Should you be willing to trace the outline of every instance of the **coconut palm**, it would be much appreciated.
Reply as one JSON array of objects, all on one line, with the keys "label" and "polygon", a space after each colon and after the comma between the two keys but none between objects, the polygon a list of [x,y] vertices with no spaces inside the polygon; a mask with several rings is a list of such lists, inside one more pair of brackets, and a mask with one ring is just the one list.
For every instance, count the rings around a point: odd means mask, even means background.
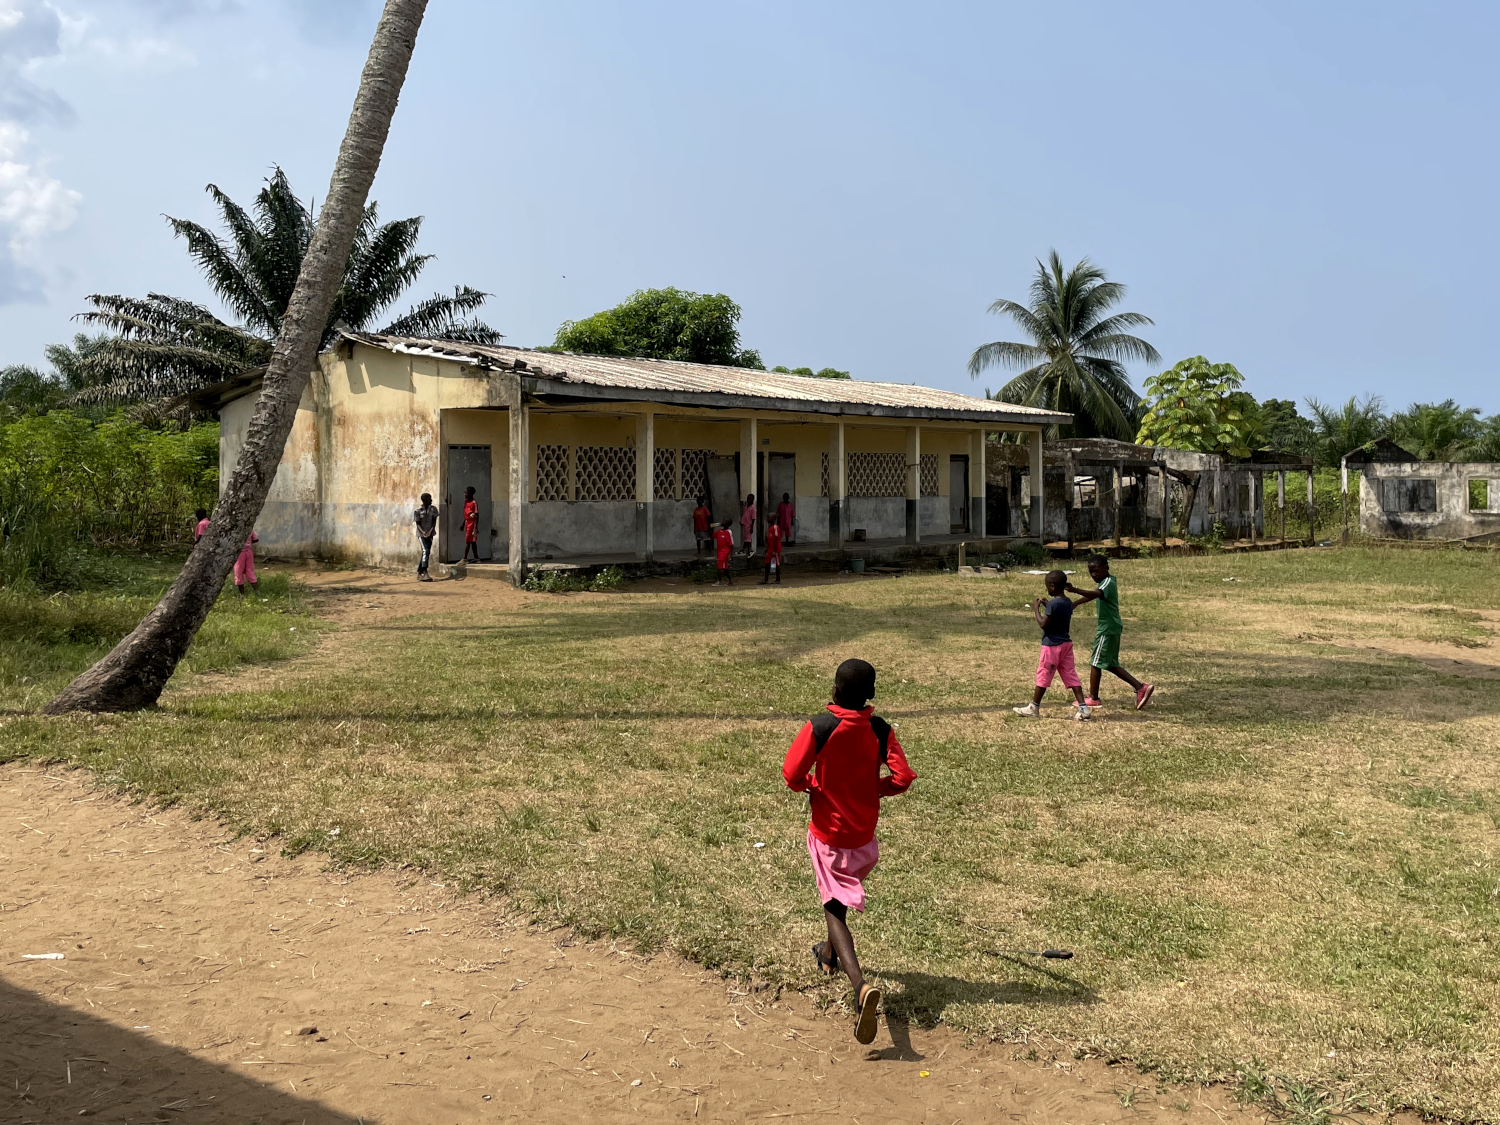
[{"label": "coconut palm", "polygon": [[998,341],[979,346],[967,364],[972,378],[991,366],[1025,367],[994,396],[1004,401],[1074,414],[1073,436],[1105,436],[1129,442],[1135,436],[1140,399],[1131,384],[1123,363],[1130,361],[1160,363],[1161,356],[1150,344],[1124,330],[1154,323],[1139,313],[1108,313],[1125,296],[1125,286],[1108,280],[1104,271],[1084,258],[1067,270],[1054,249],[1045,264],[1040,261],[1030,289],[1029,307],[1003,298],[993,302],[987,311],[1011,317],[1031,339],[1029,343]]},{"label": "coconut palm", "polygon": [[1461,408],[1452,398],[1439,403],[1414,403],[1406,411],[1394,413],[1390,419],[1391,437],[1423,461],[1461,461],[1470,459],[1484,434],[1485,423],[1478,408]]},{"label": "coconut palm", "polygon": [[[225,238],[193,221],[167,217],[214,290],[239,323],[228,323],[197,303],[154,293],[144,299],[96,294],[87,298],[94,307],[77,318],[114,333],[90,361],[92,385],[77,397],[82,402],[172,399],[265,367],[284,318],[317,222],[313,207],[297,198],[283,170],[276,168],[247,211],[212,183],[206,188],[220,211]],[[429,298],[378,330],[377,319],[415,280],[433,255],[416,253],[421,216],[380,224],[376,203],[365,207],[335,301],[319,342],[326,347],[339,329],[494,344],[501,334],[472,316],[489,295],[466,286]]]}]

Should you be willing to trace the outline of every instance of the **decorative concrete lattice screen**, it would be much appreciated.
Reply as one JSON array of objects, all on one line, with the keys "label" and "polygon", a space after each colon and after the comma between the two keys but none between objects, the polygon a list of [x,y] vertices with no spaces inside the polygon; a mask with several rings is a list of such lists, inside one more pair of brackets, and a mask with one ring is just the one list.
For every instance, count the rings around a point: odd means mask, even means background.
[{"label": "decorative concrete lattice screen", "polygon": [[830,496],[830,482],[829,478],[830,462],[829,453],[823,452],[821,455],[821,491],[820,495],[825,498]]},{"label": "decorative concrete lattice screen", "polygon": [[689,499],[707,495],[707,477],[706,466],[711,451],[703,449],[682,449],[681,454],[681,475],[682,499]]},{"label": "decorative concrete lattice screen", "polygon": [[635,449],[628,447],[607,447],[579,446],[576,450],[577,498],[581,501],[617,501],[635,499]]},{"label": "decorative concrete lattice screen", "polygon": [[568,484],[568,447],[564,445],[538,445],[536,460],[536,497],[538,501],[565,501],[570,499]]},{"label": "decorative concrete lattice screen", "polygon": [[901,497],[905,495],[905,455],[901,453],[882,453],[852,452],[847,455],[848,461],[848,492],[851,497]]},{"label": "decorative concrete lattice screen", "polygon": [[659,500],[675,500],[677,450],[668,448],[655,448],[654,453],[654,499]]},{"label": "decorative concrete lattice screen", "polygon": [[939,496],[938,458],[937,454],[923,454],[920,458],[920,482],[919,492],[922,497]]}]

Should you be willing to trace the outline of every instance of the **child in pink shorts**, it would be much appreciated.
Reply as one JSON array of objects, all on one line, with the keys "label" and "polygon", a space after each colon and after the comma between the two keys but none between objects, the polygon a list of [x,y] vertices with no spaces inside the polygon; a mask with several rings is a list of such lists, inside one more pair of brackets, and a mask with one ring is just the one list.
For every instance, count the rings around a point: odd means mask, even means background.
[{"label": "child in pink shorts", "polygon": [[253,593],[258,594],[258,585],[254,562],[254,553],[253,546],[258,540],[256,533],[252,530],[236,559],[233,570],[234,583],[238,594],[243,595],[246,581],[250,584]]},{"label": "child in pink shorts", "polygon": [[905,792],[916,778],[891,727],[867,706],[875,691],[875,669],[864,660],[850,659],[838,666],[832,700],[825,712],[804,725],[787,752],[782,770],[785,783],[795,792],[810,792],[811,816],[807,842],[827,929],[827,940],[812,947],[820,970],[830,975],[842,969],[852,982],[857,1015],[855,1037],[862,1044],[872,1043],[877,1030],[880,990],[865,983],[847,923],[848,908],[863,912],[865,904],[864,880],[878,863],[879,850],[875,835],[882,798]]},{"label": "child in pink shorts", "polygon": [[1016,714],[1026,717],[1039,717],[1043,698],[1055,675],[1060,675],[1065,686],[1071,689],[1078,704],[1072,718],[1086,722],[1090,717],[1090,710],[1085,703],[1081,683],[1075,669],[1074,653],[1070,635],[1070,623],[1075,603],[1065,596],[1066,576],[1062,570],[1051,570],[1044,578],[1048,599],[1034,599],[1031,607],[1037,623],[1043,632],[1042,645],[1036,676],[1033,701],[1026,706],[1012,708]]}]

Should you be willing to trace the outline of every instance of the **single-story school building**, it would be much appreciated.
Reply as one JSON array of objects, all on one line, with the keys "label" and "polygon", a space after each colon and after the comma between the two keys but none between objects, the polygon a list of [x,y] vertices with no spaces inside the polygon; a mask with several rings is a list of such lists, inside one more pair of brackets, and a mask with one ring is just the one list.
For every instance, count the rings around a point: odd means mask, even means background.
[{"label": "single-story school building", "polygon": [[[588,562],[665,560],[692,554],[695,498],[704,497],[716,520],[731,518],[738,543],[742,502],[752,492],[759,508],[756,540],[785,494],[794,506],[793,544],[836,550],[847,544],[914,544],[947,539],[985,540],[986,433],[1026,431],[1038,457],[1043,426],[1071,421],[1067,415],[907,384],[824,379],[681,362],[543,352],[519,348],[346,333],[318,359],[257,530],[268,555],[342,558],[378,565],[414,564],[419,552],[411,515],[421,493],[430,492],[441,508],[438,559],[456,562],[465,552],[461,510],[467,486],[479,500],[479,556],[508,566],[511,581],[522,581],[528,565],[549,559]],[[227,481],[260,392],[250,380],[215,389],[221,416],[221,479]]]}]

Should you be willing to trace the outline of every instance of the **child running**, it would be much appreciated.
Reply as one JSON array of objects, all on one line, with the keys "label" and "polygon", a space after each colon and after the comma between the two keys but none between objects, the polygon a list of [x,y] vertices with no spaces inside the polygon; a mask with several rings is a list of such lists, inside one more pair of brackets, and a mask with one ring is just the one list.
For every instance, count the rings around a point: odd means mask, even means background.
[{"label": "child running", "polygon": [[856,1015],[855,1039],[867,1045],[876,1037],[880,989],[865,983],[847,923],[848,908],[865,911],[864,881],[879,861],[879,849],[875,834],[881,798],[905,792],[916,778],[890,725],[873,714],[868,702],[875,694],[876,670],[864,660],[844,660],[835,673],[832,704],[803,727],[786,753],[782,773],[787,786],[795,792],[810,792],[811,818],[807,840],[828,937],[812,949],[820,970],[829,976],[843,969],[854,988]]},{"label": "child running", "polygon": [[713,538],[716,551],[716,561],[718,577],[714,585],[733,585],[730,570],[734,548],[734,538],[731,529],[731,520],[725,517],[715,532]]},{"label": "child running", "polygon": [[1090,576],[1096,583],[1097,589],[1085,591],[1068,584],[1065,590],[1080,595],[1079,605],[1089,601],[1098,601],[1096,635],[1090,659],[1090,689],[1084,704],[1090,707],[1100,706],[1101,671],[1106,670],[1127,683],[1135,691],[1135,708],[1140,710],[1147,706],[1154,694],[1154,685],[1138,680],[1119,664],[1120,641],[1123,631],[1116,579],[1111,575],[1107,556],[1096,554],[1088,559],[1087,565]]},{"label": "child running", "polygon": [[1052,570],[1045,575],[1044,582],[1048,599],[1035,598],[1031,607],[1036,621],[1043,634],[1032,702],[1026,706],[1012,708],[1015,713],[1024,717],[1040,717],[1042,700],[1055,675],[1060,676],[1065,686],[1073,691],[1077,704],[1073,719],[1086,722],[1090,717],[1090,710],[1084,698],[1080,679],[1076,672],[1073,646],[1070,634],[1070,625],[1075,603],[1063,595],[1068,581],[1063,570]]}]

